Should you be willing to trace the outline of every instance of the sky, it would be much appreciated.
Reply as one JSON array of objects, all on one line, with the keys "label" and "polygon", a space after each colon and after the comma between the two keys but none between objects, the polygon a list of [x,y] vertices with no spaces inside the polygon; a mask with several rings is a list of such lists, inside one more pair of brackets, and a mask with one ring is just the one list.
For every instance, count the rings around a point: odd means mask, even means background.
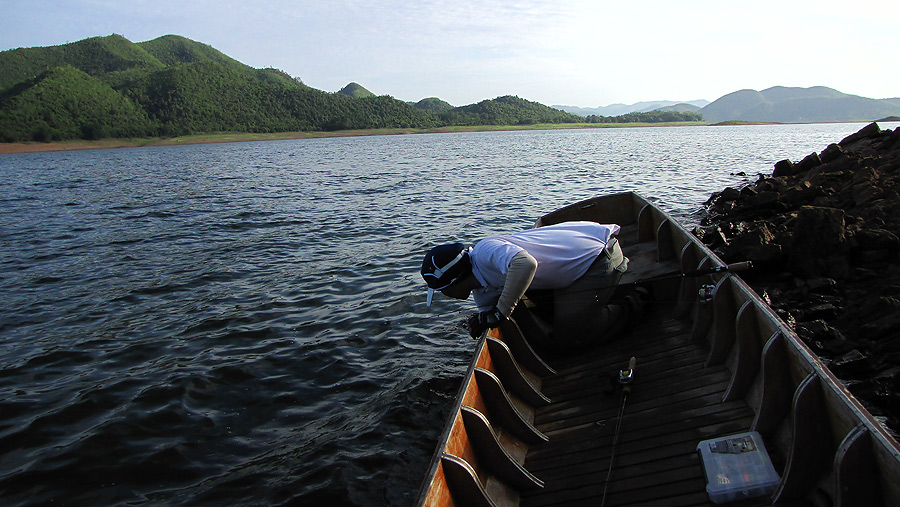
[{"label": "sky", "polygon": [[712,100],[741,89],[761,90],[774,86],[827,86],[849,94],[873,98],[900,97],[900,0],[873,0],[856,4],[842,0],[758,0],[751,2],[673,0],[382,0],[129,0],[0,0],[0,51],[20,47],[51,46],[116,33],[138,43],[172,33],[206,44],[254,68],[279,68],[314,88],[333,92],[354,81],[374,93],[408,101],[437,96],[457,107],[508,94],[545,104],[590,107],[661,100]]}]

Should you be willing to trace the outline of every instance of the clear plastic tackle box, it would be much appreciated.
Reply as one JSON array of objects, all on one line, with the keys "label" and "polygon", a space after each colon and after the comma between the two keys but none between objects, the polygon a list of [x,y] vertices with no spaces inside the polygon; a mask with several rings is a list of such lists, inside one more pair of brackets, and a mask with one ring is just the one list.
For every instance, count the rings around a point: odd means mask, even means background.
[{"label": "clear plastic tackle box", "polygon": [[772,464],[762,439],[758,432],[750,432],[701,441],[697,447],[707,479],[707,491],[711,501],[717,504],[769,495],[774,492],[781,479]]}]

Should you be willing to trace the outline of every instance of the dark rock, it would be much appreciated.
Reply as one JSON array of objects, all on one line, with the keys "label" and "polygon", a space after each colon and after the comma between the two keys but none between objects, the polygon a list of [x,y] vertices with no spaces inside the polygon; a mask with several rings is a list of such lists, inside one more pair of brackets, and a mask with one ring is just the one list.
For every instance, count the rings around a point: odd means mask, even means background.
[{"label": "dark rock", "polygon": [[900,129],[883,131],[873,122],[837,143],[829,144],[821,153],[807,156],[797,163],[786,160],[778,161],[770,178],[761,175],[757,181],[740,189],[727,189],[709,200],[708,215],[702,219],[702,240],[727,261],[769,259],[741,275],[800,338],[818,354],[874,414],[884,414],[889,424],[900,426]]},{"label": "dark rock", "polygon": [[870,201],[874,200],[880,197],[882,193],[880,188],[873,182],[865,182],[853,186],[851,190],[854,204],[859,205],[863,205]]},{"label": "dark rock", "polygon": [[694,229],[693,233],[704,243],[714,248],[724,245],[727,241],[720,227],[716,226],[711,227],[698,227]]},{"label": "dark rock", "polygon": [[822,303],[824,304],[815,305],[804,310],[804,317],[811,319],[826,319],[835,317],[839,311],[832,303]]},{"label": "dark rock", "polygon": [[774,169],[772,175],[773,177],[790,176],[798,173],[794,170],[794,166],[791,160],[786,159],[780,161],[775,164]]},{"label": "dark rock", "polygon": [[880,134],[881,130],[877,123],[873,122],[857,132],[841,140],[838,144],[843,147],[854,143],[860,140],[874,137]]},{"label": "dark rock", "polygon": [[862,229],[857,232],[854,237],[860,248],[867,250],[875,250],[879,249],[896,250],[900,249],[900,238],[895,234],[887,230],[876,228],[870,229]]},{"label": "dark rock", "polygon": [[833,371],[838,375],[845,377],[854,377],[866,372],[871,371],[872,368],[868,358],[858,350],[854,349],[841,356],[831,363]]},{"label": "dark rock", "polygon": [[779,201],[779,193],[772,191],[757,192],[753,190],[747,193],[743,206],[745,210],[762,210],[775,208]]},{"label": "dark rock", "polygon": [[887,262],[891,257],[891,253],[887,250],[868,250],[860,253],[858,258],[859,262],[866,264],[877,264]]},{"label": "dark rock", "polygon": [[806,172],[823,164],[818,154],[814,152],[803,159],[800,163],[796,165],[796,169],[798,173]]},{"label": "dark rock", "polygon": [[875,320],[862,325],[861,330],[868,338],[875,338],[897,332],[900,328],[900,313],[890,313]]},{"label": "dark rock", "polygon": [[728,262],[735,262],[747,260],[751,260],[758,263],[773,260],[781,257],[782,247],[775,242],[775,236],[764,222],[752,224],[728,243],[724,250],[725,258]]},{"label": "dark rock", "polygon": [[785,245],[790,268],[804,278],[826,276],[837,279],[846,278],[850,266],[843,255],[847,249],[847,239],[845,231],[844,213],[842,209],[802,206],[796,216],[786,225],[790,231],[790,237]]},{"label": "dark rock", "polygon": [[831,144],[820,154],[820,158],[823,163],[829,163],[837,159],[844,154],[844,151],[839,144]]},{"label": "dark rock", "polygon": [[837,283],[834,279],[823,277],[818,278],[814,278],[806,281],[807,285],[809,291],[815,293],[832,293]]},{"label": "dark rock", "polygon": [[795,209],[802,205],[810,202],[816,197],[817,189],[813,187],[809,181],[801,181],[801,182],[789,188],[778,196],[779,201],[788,209]]}]

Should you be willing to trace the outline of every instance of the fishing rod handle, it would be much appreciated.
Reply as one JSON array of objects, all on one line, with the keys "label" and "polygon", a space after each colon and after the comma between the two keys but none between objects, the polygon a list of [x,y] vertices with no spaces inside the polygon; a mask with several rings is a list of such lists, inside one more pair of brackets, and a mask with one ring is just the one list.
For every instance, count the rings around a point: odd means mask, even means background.
[{"label": "fishing rod handle", "polygon": [[621,385],[625,386],[630,383],[633,379],[634,372],[634,368],[636,363],[636,358],[631,356],[627,369],[621,370],[620,369],[618,383]]},{"label": "fishing rod handle", "polygon": [[752,261],[745,261],[729,264],[726,267],[727,271],[732,272],[738,272],[747,270],[753,267]]}]

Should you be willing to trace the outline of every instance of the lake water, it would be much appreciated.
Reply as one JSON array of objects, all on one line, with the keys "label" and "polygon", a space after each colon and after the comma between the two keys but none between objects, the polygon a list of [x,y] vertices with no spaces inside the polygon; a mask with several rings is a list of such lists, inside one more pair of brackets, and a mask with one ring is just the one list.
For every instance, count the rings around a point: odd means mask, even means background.
[{"label": "lake water", "polygon": [[119,505],[279,505],[283,504],[408,505],[414,500],[475,344],[460,325],[472,305],[440,298],[428,309],[418,269],[424,252],[434,244],[457,240],[471,243],[484,236],[528,228],[542,213],[595,195],[632,189],[652,198],[687,225],[697,224],[708,194],[770,173],[776,160],[798,160],[862,128],[865,124],[831,124],[500,132],[319,139],[0,156],[0,505]]}]

